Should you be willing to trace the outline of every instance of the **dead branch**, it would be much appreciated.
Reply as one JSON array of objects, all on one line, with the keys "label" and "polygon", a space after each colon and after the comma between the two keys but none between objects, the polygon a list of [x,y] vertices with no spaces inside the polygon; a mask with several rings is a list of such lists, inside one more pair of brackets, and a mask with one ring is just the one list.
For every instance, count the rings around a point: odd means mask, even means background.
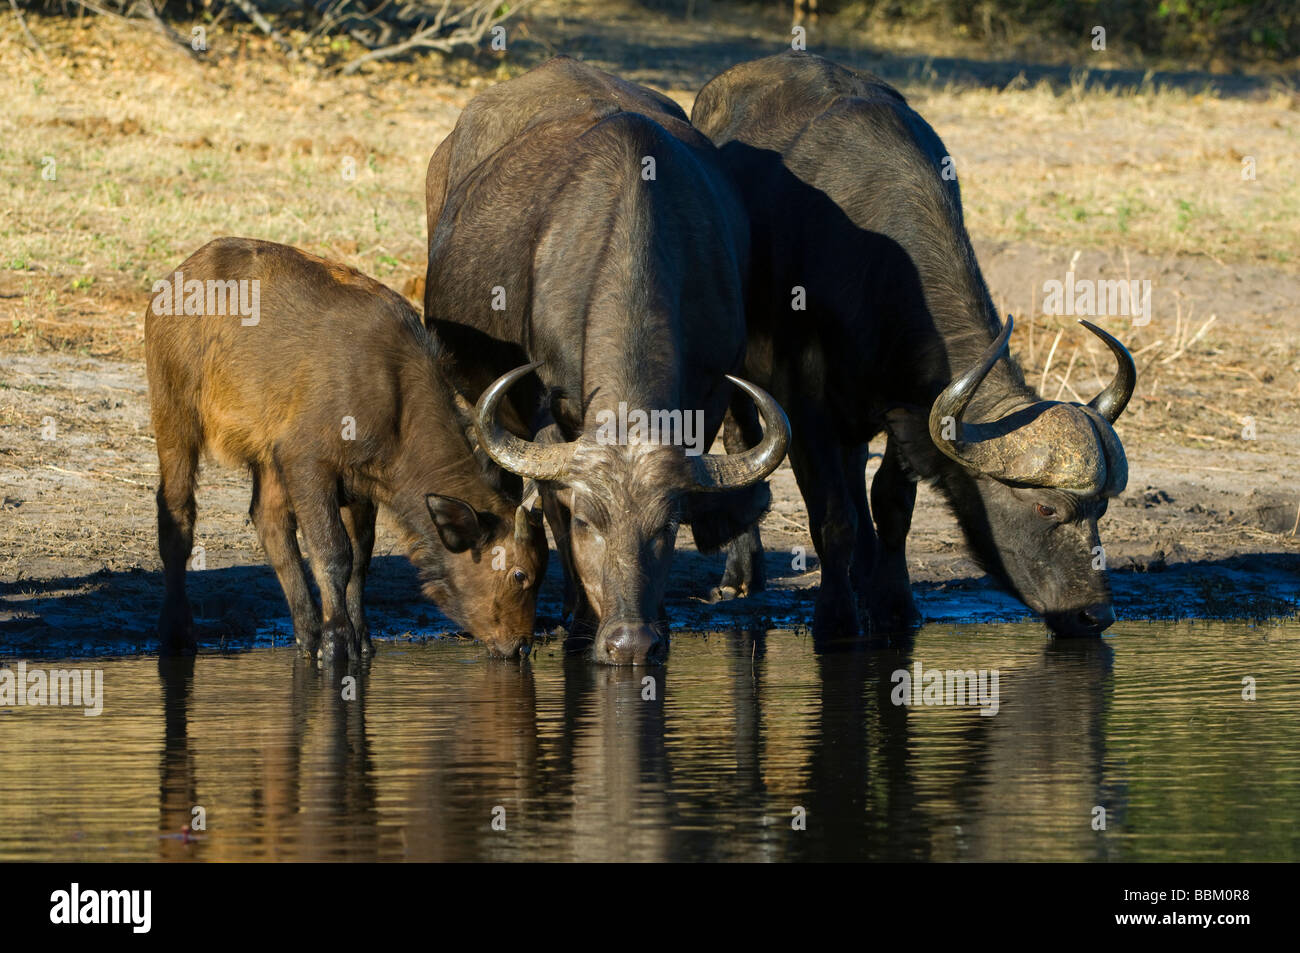
[{"label": "dead branch", "polygon": [[153,5],[153,0],[138,0],[138,5],[143,8],[145,16],[159,33],[170,40],[192,59],[197,59],[196,55],[188,40],[179,34],[161,19]]},{"label": "dead branch", "polygon": [[476,45],[496,26],[529,4],[532,0],[524,0],[500,13],[496,12],[501,8],[500,0],[475,0],[449,15],[450,0],[444,0],[433,22],[420,28],[409,37],[397,43],[379,47],[346,64],[341,71],[344,75],[355,74],[365,63],[396,57],[415,50],[425,49],[451,52],[458,47]]},{"label": "dead branch", "polygon": [[36,52],[44,59],[49,59],[41,44],[37,40],[29,28],[24,16],[17,4],[16,0],[9,0],[11,6],[21,28],[27,39]]},{"label": "dead branch", "polygon": [[98,15],[109,16],[124,20],[130,20],[130,18],[119,12],[107,9],[96,4],[88,0],[73,0],[79,7],[92,12]]},{"label": "dead branch", "polygon": [[[296,48],[262,10],[262,0],[228,0],[221,10],[237,9],[291,59],[299,59],[301,52],[324,35],[349,36],[367,50],[364,54],[340,67],[341,74],[354,74],[368,62],[397,57],[418,50],[435,50],[447,53],[481,44],[493,29],[533,1],[519,0],[507,6],[500,0],[314,0],[307,14],[312,25]],[[138,24],[144,22],[183,51],[191,60],[199,61],[189,42],[160,16],[157,0],[72,0],[80,9]],[[18,20],[33,47],[46,56],[19,12]],[[18,13],[17,0],[9,0],[11,7]]]},{"label": "dead branch", "polygon": [[297,51],[283,37],[250,0],[231,0],[252,22],[285,52],[293,58],[297,58]]}]

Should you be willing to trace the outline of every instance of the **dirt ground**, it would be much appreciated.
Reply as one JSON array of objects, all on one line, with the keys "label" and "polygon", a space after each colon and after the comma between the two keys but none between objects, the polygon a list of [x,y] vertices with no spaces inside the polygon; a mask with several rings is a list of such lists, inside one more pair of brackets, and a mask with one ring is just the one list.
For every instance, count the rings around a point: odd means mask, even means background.
[{"label": "dirt ground", "polygon": [[[351,263],[402,289],[424,271],[423,169],[430,153],[477,89],[561,51],[663,88],[688,108],[695,90],[722,67],[781,48],[781,23],[682,22],[615,5],[540,3],[518,27],[510,58],[455,67],[432,58],[342,79],[265,54],[259,37],[232,33],[221,66],[191,64],[125,23],[29,21],[47,47],[45,59],[28,50],[12,19],[0,20],[0,170],[0,654],[74,654],[147,650],[161,594],[153,498],[156,471],[141,346],[149,283],[217,234],[242,234],[286,241]],[[821,51],[895,81],[944,138],[958,163],[969,225],[995,302],[1018,317],[1013,348],[1044,396],[1087,400],[1111,368],[1103,347],[1069,319],[1041,313],[1045,280],[1141,278],[1152,281],[1152,320],[1104,319],[1137,356],[1140,384],[1118,428],[1129,456],[1130,484],[1101,524],[1121,619],[1293,615],[1300,604],[1300,257],[1300,98],[1274,77],[1094,71],[925,55],[911,47],[834,42]],[[291,640],[284,602],[247,518],[249,484],[244,473],[209,466],[199,489],[199,537],[207,568],[191,574],[191,593],[207,644],[226,647]],[[670,612],[679,629],[801,628],[809,618],[818,575],[814,555],[799,569],[791,551],[809,546],[803,508],[788,465],[772,481],[776,503],[763,526],[771,590],[716,607],[702,600],[722,570],[722,557],[697,554],[683,533],[675,563]],[[954,521],[929,489],[922,489],[908,549],[920,611],[934,623],[1021,618],[1027,610],[990,586],[967,556]],[[382,521],[372,588],[372,624],[382,636],[422,638],[451,631],[434,606],[418,602],[413,574]],[[553,561],[541,615],[551,625],[558,608],[558,565]],[[339,165],[356,157],[356,178],[341,182]],[[1243,157],[1256,160],[1257,179],[1242,179]],[[53,181],[40,176],[50,155],[59,169]]]}]

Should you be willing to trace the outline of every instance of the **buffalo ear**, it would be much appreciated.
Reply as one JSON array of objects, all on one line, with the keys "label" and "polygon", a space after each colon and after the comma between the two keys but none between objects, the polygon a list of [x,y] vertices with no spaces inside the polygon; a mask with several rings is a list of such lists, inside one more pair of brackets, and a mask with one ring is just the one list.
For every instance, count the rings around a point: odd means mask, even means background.
[{"label": "buffalo ear", "polygon": [[930,479],[938,475],[941,463],[941,453],[935,446],[929,432],[928,416],[922,408],[896,407],[886,411],[885,417],[890,442],[896,441],[904,464],[904,468],[913,479]]},{"label": "buffalo ear", "polygon": [[457,424],[465,432],[472,445],[476,440],[474,429],[474,407],[455,387],[450,387],[451,391]]},{"label": "buffalo ear", "polygon": [[459,499],[430,493],[426,498],[426,503],[442,543],[451,553],[461,553],[474,547],[482,537],[483,533],[477,513],[469,504]]}]

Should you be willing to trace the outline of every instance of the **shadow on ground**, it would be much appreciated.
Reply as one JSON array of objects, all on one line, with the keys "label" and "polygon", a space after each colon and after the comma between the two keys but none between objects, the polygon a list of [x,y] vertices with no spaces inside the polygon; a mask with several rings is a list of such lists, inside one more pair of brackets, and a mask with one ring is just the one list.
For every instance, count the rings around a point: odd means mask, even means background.
[{"label": "shadow on ground", "polygon": [[[634,80],[665,88],[700,89],[709,79],[736,63],[778,53],[791,48],[789,25],[780,19],[754,20],[748,28],[718,21],[660,18],[652,23],[613,16],[599,21],[586,18],[566,18],[515,42],[511,50],[531,64],[563,52]],[[1275,75],[1213,74],[1196,70],[1162,71],[1118,68],[1103,69],[1035,64],[1016,60],[986,60],[885,51],[868,43],[821,42],[814,33],[807,49],[856,68],[868,70],[893,83],[939,87],[952,85],[980,88],[1035,85],[1045,81],[1055,89],[1108,90],[1171,88],[1192,92],[1215,91],[1220,95],[1241,98],[1262,98],[1278,88],[1295,90],[1300,74]]]},{"label": "shadow on ground", "polygon": [[[69,657],[156,652],[155,622],[162,595],[161,572],[140,569],[43,580],[0,583],[0,657]],[[1120,620],[1227,618],[1257,619],[1294,616],[1300,606],[1300,554],[1244,554],[1214,561],[1134,564],[1110,572]],[[723,567],[721,557],[686,551],[676,555],[669,618],[678,631],[719,631],[733,628],[802,631],[809,624],[816,592],[816,573],[791,573],[786,556],[768,554],[769,590],[756,596],[711,605],[705,597]],[[290,645],[294,639],[283,597],[271,568],[261,564],[191,572],[189,591],[204,650],[239,650],[257,646]],[[416,572],[401,556],[377,557],[368,588],[368,618],[376,639],[415,640],[457,636],[457,627],[419,594]],[[982,576],[913,584],[916,599],[926,623],[953,624],[1008,622],[1028,619],[1028,610]],[[539,630],[549,630],[559,623],[561,581],[557,561],[552,559],[539,609]]]}]

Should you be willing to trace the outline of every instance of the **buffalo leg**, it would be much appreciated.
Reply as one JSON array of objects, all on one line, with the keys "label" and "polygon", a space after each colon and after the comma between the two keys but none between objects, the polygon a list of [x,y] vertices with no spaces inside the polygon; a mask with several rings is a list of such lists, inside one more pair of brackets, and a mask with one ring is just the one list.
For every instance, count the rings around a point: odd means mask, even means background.
[{"label": "buffalo leg", "polygon": [[594,639],[598,624],[576,571],[573,560],[570,537],[571,514],[561,501],[555,491],[544,486],[539,491],[545,517],[552,530],[563,573],[564,587],[562,614],[569,626],[569,634],[566,640],[566,650],[581,651],[589,647]]},{"label": "buffalo leg", "polygon": [[[713,602],[762,592],[766,586],[763,548],[758,524],[754,523],[744,532],[725,544],[726,563],[722,579],[711,595]],[[741,394],[730,409],[725,420],[723,433],[724,445],[727,453],[739,453],[758,444],[762,435],[757,410],[747,395]]]},{"label": "buffalo leg", "polygon": [[360,644],[347,611],[346,593],[353,563],[352,547],[341,517],[336,481],[329,475],[311,468],[286,470],[285,475],[291,501],[302,530],[312,570],[321,598],[322,617],[321,636],[317,657],[327,662],[346,656],[353,661],[360,659]]},{"label": "buffalo leg", "polygon": [[813,625],[814,638],[856,636],[860,631],[850,577],[853,552],[857,537],[857,518],[843,465],[843,454],[828,420],[821,414],[810,411],[791,416],[792,436],[789,455],[809,516],[811,537],[821,563],[821,583],[816,602]]},{"label": "buffalo leg", "polygon": [[843,451],[843,463],[847,486],[856,516],[856,533],[850,570],[850,579],[856,598],[856,604],[860,622],[865,630],[869,631],[873,629],[870,612],[870,596],[874,582],[873,571],[877,548],[877,540],[867,499],[865,472],[869,449],[866,444],[855,446],[846,446]]},{"label": "buffalo leg", "polygon": [[165,588],[164,600],[159,622],[162,654],[194,654],[196,647],[192,614],[186,592],[186,570],[192,551],[196,512],[194,492],[198,460],[198,447],[187,443],[175,444],[164,439],[160,430],[157,445],[160,467],[160,482],[157,495],[159,550],[163,564]]},{"label": "buffalo leg", "polygon": [[266,556],[277,576],[289,607],[297,644],[305,654],[315,654],[320,636],[321,618],[310,591],[303,568],[302,555],[297,542],[297,524],[284,483],[274,466],[255,468],[253,475],[254,484],[250,513]]},{"label": "buffalo leg", "polygon": [[362,655],[372,655],[373,647],[364,611],[364,590],[374,546],[376,513],[375,505],[369,499],[356,499],[343,507],[342,516],[351,544],[353,561],[346,591],[347,611],[357,637]]},{"label": "buffalo leg", "polygon": [[878,532],[878,554],[870,592],[870,616],[875,630],[887,632],[899,632],[916,625],[920,620],[912,595],[906,560],[905,547],[916,497],[916,485],[904,471],[897,441],[890,436],[882,464],[873,480],[871,493],[872,509]]}]

